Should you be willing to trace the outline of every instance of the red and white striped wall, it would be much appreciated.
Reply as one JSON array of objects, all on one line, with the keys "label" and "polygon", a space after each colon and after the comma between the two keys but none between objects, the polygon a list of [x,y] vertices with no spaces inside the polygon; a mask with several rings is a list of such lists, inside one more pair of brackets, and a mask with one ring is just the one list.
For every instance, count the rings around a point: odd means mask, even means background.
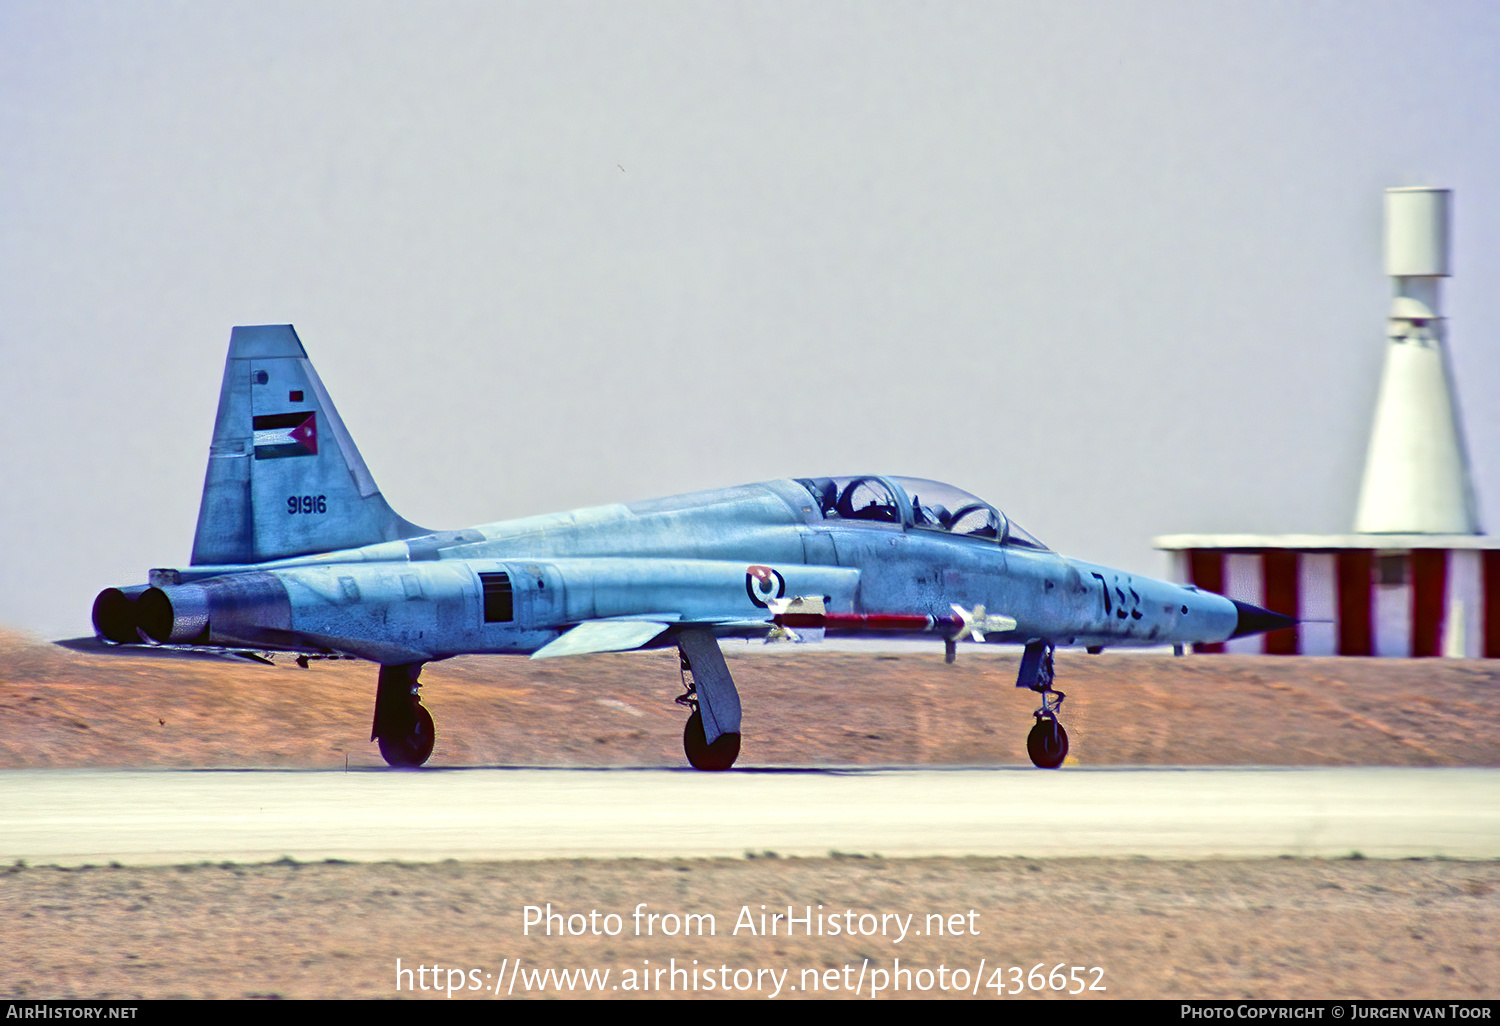
[{"label": "red and white striped wall", "polygon": [[1481,536],[1175,536],[1157,539],[1157,547],[1175,553],[1178,580],[1300,619],[1295,628],[1198,647],[1199,651],[1277,654],[1500,658],[1500,539]]}]

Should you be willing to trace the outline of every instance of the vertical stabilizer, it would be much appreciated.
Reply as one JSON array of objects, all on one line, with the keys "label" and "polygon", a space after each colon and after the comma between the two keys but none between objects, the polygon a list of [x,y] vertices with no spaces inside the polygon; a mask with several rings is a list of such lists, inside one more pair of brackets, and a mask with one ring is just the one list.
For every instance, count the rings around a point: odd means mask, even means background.
[{"label": "vertical stabilizer", "polygon": [[1440,298],[1441,278],[1448,276],[1449,191],[1411,187],[1386,191],[1386,261],[1394,293],[1389,319],[1389,341],[1354,528],[1359,533],[1478,534],[1479,523],[1448,356]]},{"label": "vertical stabilizer", "polygon": [[380,493],[291,325],[234,327],[227,357],[191,561],[195,565],[247,564],[298,555],[353,547],[429,533],[396,515]]}]

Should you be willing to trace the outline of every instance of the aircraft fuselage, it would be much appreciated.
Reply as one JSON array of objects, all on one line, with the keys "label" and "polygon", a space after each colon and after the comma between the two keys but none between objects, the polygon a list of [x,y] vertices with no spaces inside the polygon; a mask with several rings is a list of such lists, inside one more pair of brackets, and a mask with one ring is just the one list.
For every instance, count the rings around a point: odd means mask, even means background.
[{"label": "aircraft fuselage", "polygon": [[[883,618],[871,625],[849,620],[838,631],[848,636],[934,635],[953,619],[953,603],[1004,612],[1016,621],[1016,629],[989,636],[993,641],[1085,646],[1175,645],[1225,639],[1236,629],[1237,609],[1220,596],[1071,559],[1051,551],[874,520],[828,520],[808,502],[803,486],[787,479],[627,505],[614,505],[534,517],[247,566],[203,566],[157,574],[173,607],[209,605],[210,645],[256,644],[299,635],[317,649],[317,638],[357,640],[381,661],[414,662],[465,653],[531,653],[576,624],[603,618],[666,616],[685,621],[720,621],[722,634],[764,635],[767,610],[745,585],[748,565],[769,567],[786,583],[781,596],[821,595],[828,613]],[[511,584],[509,619],[485,617],[485,579],[499,573]],[[244,595],[247,573],[262,580],[252,599]],[[194,622],[191,618],[169,640],[185,643]]]}]

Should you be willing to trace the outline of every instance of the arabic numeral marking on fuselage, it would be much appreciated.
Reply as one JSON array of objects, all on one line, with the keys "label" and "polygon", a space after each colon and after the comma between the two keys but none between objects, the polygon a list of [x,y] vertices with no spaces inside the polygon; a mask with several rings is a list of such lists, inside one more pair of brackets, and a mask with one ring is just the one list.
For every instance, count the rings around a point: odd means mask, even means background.
[{"label": "arabic numeral marking on fuselage", "polygon": [[288,515],[307,514],[323,514],[327,512],[327,501],[325,495],[302,495],[287,497],[287,511]]}]

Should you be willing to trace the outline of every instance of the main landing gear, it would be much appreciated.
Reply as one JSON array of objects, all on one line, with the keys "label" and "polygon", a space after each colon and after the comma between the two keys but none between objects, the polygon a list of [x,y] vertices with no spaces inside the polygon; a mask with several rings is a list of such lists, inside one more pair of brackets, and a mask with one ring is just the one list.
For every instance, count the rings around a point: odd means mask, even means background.
[{"label": "main landing gear", "polygon": [[1058,713],[1066,694],[1052,688],[1054,674],[1053,659],[1053,645],[1048,642],[1033,642],[1027,645],[1022,660],[1017,686],[1028,688],[1040,694],[1042,706],[1033,713],[1036,721],[1027,738],[1027,753],[1037,768],[1054,769],[1060,767],[1067,756],[1069,745],[1067,734],[1058,719]]},{"label": "main landing gear", "polygon": [[674,701],[689,708],[691,714],[685,726],[683,739],[685,753],[692,767],[705,771],[721,771],[729,769],[738,757],[741,744],[739,698],[716,639],[707,630],[686,630],[679,637],[680,672],[685,692]]},{"label": "main landing gear", "polygon": [[378,741],[382,756],[391,767],[413,768],[423,765],[432,753],[435,740],[434,721],[429,711],[420,704],[418,679],[423,663],[380,666],[371,741]]}]

